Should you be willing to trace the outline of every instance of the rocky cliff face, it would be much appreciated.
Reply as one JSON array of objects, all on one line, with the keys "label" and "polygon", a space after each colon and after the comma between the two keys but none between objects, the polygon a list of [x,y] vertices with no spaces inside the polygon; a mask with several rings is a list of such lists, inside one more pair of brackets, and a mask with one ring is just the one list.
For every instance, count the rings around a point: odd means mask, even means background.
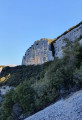
[{"label": "rocky cliff face", "polygon": [[0,69],[0,73],[2,70],[2,66]]},{"label": "rocky cliff face", "polygon": [[82,39],[82,22],[78,24],[74,29],[72,28],[65,32],[60,36],[59,36],[53,44],[54,44],[55,52],[55,56],[61,58],[62,54],[62,47],[65,46],[65,42],[63,41],[65,38],[70,40],[70,41],[74,42],[74,40],[79,39],[77,38]]},{"label": "rocky cliff face", "polygon": [[31,65],[36,64],[34,65],[41,64],[42,64],[48,61],[50,61],[54,60],[54,56],[55,57],[61,58],[63,55],[62,47],[65,46],[65,42],[63,40],[66,38],[73,42],[75,41],[73,40],[80,38],[78,39],[82,39],[82,22],[79,23],[79,24],[71,28],[65,32],[63,34],[59,36],[55,39],[52,39],[54,40],[44,38],[40,40],[35,42],[26,52],[24,58],[23,56],[22,65]]},{"label": "rocky cliff face", "polygon": [[45,62],[50,61],[54,59],[54,57],[53,53],[51,49],[51,45],[49,43],[48,39],[44,39],[46,38],[39,40],[41,41],[36,41],[26,52],[24,57],[23,58],[22,64],[25,65],[30,65],[31,63],[31,65],[35,64],[35,65],[44,63]]}]

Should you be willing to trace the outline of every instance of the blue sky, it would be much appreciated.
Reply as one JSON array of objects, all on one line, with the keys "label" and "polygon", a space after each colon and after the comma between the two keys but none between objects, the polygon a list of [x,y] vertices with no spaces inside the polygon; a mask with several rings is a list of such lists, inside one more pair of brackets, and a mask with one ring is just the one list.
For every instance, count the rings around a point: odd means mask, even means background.
[{"label": "blue sky", "polygon": [[0,65],[14,64],[18,64],[18,65],[22,63],[22,58],[25,53],[25,52],[34,42],[35,41],[40,39],[41,38],[55,38],[69,28],[75,25],[81,21],[82,21],[82,0],[0,0]]}]

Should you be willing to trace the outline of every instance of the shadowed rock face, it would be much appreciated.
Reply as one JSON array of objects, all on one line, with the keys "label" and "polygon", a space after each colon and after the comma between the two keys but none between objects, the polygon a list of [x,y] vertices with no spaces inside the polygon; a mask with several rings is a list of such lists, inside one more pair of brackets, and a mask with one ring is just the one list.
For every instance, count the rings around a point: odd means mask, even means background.
[{"label": "shadowed rock face", "polygon": [[22,64],[25,65],[31,65],[35,64],[35,65],[39,64],[43,64],[44,62],[51,61],[54,59],[53,54],[51,49],[51,45],[49,44],[48,39],[42,39],[40,41],[36,41],[34,44],[34,45],[31,46],[26,52],[24,57],[23,58]]},{"label": "shadowed rock face", "polygon": [[72,28],[69,30],[65,32],[61,35],[55,39],[48,39],[44,38],[35,42],[26,52],[24,58],[23,56],[22,65],[31,65],[35,64],[33,65],[41,64],[45,63],[45,62],[54,60],[54,56],[55,57],[61,58],[63,55],[62,47],[66,45],[66,44],[63,40],[66,38],[73,42],[74,42],[74,40],[79,38],[82,39],[82,22],[80,23],[73,28]]}]

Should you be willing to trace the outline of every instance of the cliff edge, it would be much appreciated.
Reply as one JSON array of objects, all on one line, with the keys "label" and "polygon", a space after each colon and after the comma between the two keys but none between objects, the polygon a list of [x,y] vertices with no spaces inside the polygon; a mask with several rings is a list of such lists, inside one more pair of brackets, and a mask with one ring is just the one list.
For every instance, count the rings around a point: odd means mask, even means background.
[{"label": "cliff edge", "polygon": [[50,61],[54,60],[55,57],[61,58],[63,56],[63,52],[62,47],[66,45],[64,41],[64,39],[68,39],[73,42],[77,39],[80,40],[82,39],[82,22],[80,22],[80,23],[75,26],[74,26],[66,31],[55,39],[51,39],[43,38],[37,41],[35,41],[35,43],[26,51],[25,56],[24,56],[22,61],[22,65],[33,65],[42,64],[48,61]]},{"label": "cliff edge", "polygon": [[43,39],[36,41],[35,42],[26,52],[24,58],[23,56],[22,64],[25,65],[31,65],[35,64],[35,65],[39,64],[43,64],[44,62],[51,61],[55,58],[54,57],[51,46],[50,42],[52,41],[47,40],[49,39],[44,38]]}]

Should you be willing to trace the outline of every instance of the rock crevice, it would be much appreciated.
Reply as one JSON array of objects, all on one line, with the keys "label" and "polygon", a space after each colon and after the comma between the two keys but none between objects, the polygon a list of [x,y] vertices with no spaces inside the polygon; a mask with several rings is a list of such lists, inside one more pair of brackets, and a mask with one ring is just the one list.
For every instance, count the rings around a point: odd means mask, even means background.
[{"label": "rock crevice", "polygon": [[67,31],[63,33],[63,34],[59,36],[55,39],[51,39],[43,38],[37,41],[35,41],[35,43],[26,51],[25,56],[24,56],[22,61],[22,65],[33,65],[42,64],[48,61],[53,61],[55,57],[61,58],[63,55],[62,47],[65,46],[65,42],[62,40],[67,39],[68,39],[73,42],[74,42],[74,40],[78,39],[82,39],[82,22],[80,23],[73,28],[71,28]]}]

